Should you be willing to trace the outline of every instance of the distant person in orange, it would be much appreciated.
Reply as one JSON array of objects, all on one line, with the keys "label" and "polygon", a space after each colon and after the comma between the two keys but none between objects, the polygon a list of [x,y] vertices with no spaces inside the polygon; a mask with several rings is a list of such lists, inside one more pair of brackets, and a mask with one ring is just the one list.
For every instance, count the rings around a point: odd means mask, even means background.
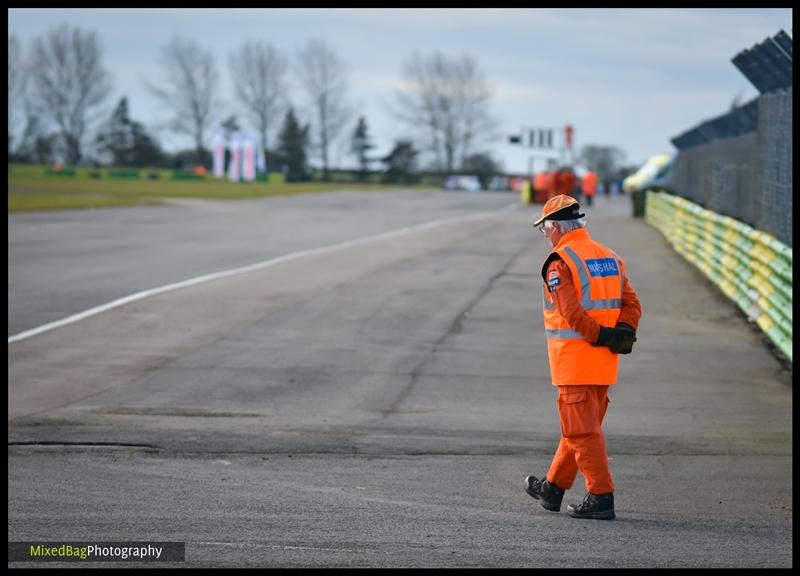
[{"label": "distant person in orange", "polygon": [[563,167],[557,171],[554,176],[554,195],[563,195],[570,196],[576,183],[576,177],[570,168],[566,167]]},{"label": "distant person in orange", "polygon": [[555,195],[555,171],[551,172],[544,172],[544,185],[545,197],[547,201]]},{"label": "distant person in orange", "polygon": [[544,203],[548,199],[547,190],[547,176],[546,171],[541,171],[536,174],[534,181],[534,188],[535,194],[534,198],[536,202]]},{"label": "distant person in orange", "polygon": [[558,195],[544,204],[540,218],[533,223],[546,237],[552,248],[541,269],[544,295],[544,322],[552,384],[558,388],[558,406],[561,428],[561,440],[545,477],[526,476],[524,489],[547,510],[559,512],[565,490],[571,488],[579,471],[583,474],[588,491],[581,505],[566,507],[571,517],[594,519],[615,519],[613,485],[608,462],[602,424],[609,403],[608,388],[616,383],[619,355],[631,353],[641,314],[640,302],[627,277],[625,263],[614,251],[591,238],[578,203],[573,197]]},{"label": "distant person in orange", "polygon": [[598,177],[594,172],[588,171],[583,178],[581,183],[582,191],[586,198],[588,206],[592,206],[593,198],[597,191]]}]

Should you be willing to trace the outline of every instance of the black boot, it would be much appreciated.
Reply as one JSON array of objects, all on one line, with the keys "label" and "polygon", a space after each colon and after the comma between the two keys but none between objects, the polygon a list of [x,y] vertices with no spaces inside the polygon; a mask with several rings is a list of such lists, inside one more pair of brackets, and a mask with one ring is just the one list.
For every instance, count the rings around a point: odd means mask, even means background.
[{"label": "black boot", "polygon": [[567,506],[567,513],[571,516],[577,518],[610,520],[615,518],[613,492],[609,492],[604,494],[595,494],[588,492],[581,504],[576,506],[570,505]]},{"label": "black boot", "polygon": [[548,510],[556,512],[560,511],[561,503],[565,491],[554,484],[548,482],[546,479],[540,480],[533,476],[527,476],[525,480],[525,488],[527,493],[533,497],[540,500],[541,506]]}]

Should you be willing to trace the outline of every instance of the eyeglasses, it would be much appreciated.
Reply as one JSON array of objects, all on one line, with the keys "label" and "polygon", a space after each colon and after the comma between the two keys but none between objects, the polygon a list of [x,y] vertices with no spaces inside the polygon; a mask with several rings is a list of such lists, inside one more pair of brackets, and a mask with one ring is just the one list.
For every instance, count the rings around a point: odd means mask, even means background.
[{"label": "eyeglasses", "polygon": [[545,222],[542,222],[541,224],[536,227],[542,234],[545,234]]}]

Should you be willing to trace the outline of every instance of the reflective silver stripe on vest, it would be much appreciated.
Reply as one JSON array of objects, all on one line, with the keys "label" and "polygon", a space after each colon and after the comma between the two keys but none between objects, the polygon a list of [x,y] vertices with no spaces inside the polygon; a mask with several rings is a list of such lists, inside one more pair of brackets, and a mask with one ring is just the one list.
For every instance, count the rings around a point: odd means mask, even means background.
[{"label": "reflective silver stripe on vest", "polygon": [[545,329],[547,339],[584,339],[584,336],[578,332],[570,329]]},{"label": "reflective silver stripe on vest", "polygon": [[572,249],[565,245],[563,249],[567,256],[572,262],[574,266],[578,271],[581,288],[580,290],[581,296],[581,306],[585,309],[590,305],[591,295],[590,280],[582,260]]},{"label": "reflective silver stripe on vest", "polygon": [[596,300],[590,300],[586,303],[582,302],[582,306],[587,310],[592,309],[596,310],[599,309],[612,309],[621,308],[621,299],[600,299]]},{"label": "reflective silver stripe on vest", "polygon": [[[582,259],[568,246],[564,246],[563,250],[578,271],[581,288],[581,299],[580,304],[586,310],[613,309],[617,309],[621,308],[621,299],[605,299],[591,300],[591,294],[590,279],[588,275]],[[619,261],[617,260],[618,273],[621,274],[621,267]]]}]

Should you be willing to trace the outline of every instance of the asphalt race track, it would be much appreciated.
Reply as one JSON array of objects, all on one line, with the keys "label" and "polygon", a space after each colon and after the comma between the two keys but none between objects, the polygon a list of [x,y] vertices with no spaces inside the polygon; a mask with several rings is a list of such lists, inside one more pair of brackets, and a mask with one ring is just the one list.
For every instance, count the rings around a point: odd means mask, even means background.
[{"label": "asphalt race track", "polygon": [[9,215],[9,337],[141,291],[262,262],[267,265],[142,298],[9,344],[8,541],[186,541],[186,561],[163,566],[262,567],[792,567],[792,391],[789,379],[760,336],[725,297],[642,220],[632,218],[629,198],[601,198],[586,210],[590,233],[622,255],[645,311],[632,355],[623,357],[604,426],[614,482],[617,519],[610,522],[571,519],[563,509],[584,496],[583,476],[566,495],[561,513],[546,512],[522,488],[526,474],[545,474],[560,433],[543,332],[540,264],[547,252],[544,237],[529,225],[541,206],[519,206],[513,193],[406,192],[326,194],[233,202],[180,201],[169,206]]}]

